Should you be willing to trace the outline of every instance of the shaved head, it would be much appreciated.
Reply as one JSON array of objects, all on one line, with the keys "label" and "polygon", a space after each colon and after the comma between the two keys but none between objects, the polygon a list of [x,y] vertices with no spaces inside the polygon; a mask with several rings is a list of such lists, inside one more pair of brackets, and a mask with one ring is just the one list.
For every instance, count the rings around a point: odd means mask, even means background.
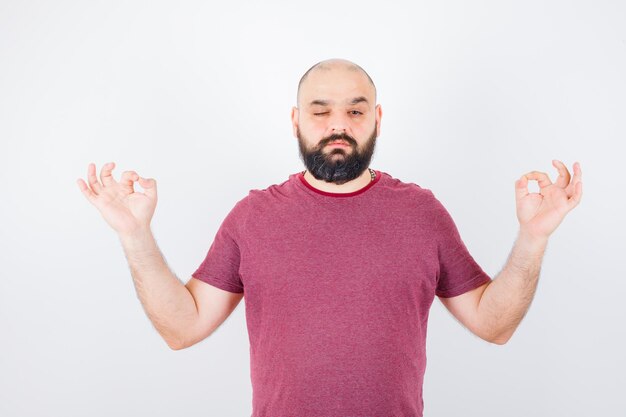
[{"label": "shaved head", "polygon": [[300,91],[303,85],[309,77],[312,72],[329,72],[333,70],[340,69],[357,72],[365,76],[373,88],[374,94],[374,98],[376,98],[376,88],[371,78],[366,71],[356,64],[350,61],[343,59],[333,58],[335,59],[328,59],[317,63],[307,70],[301,78],[298,85],[297,96],[297,103],[300,104]]},{"label": "shaved head", "polygon": [[[365,174],[373,154],[379,130],[379,121],[382,113],[380,105],[376,105],[376,89],[372,80],[362,68],[352,62],[342,59],[329,59],[316,63],[302,76],[298,88],[298,107],[292,107],[292,120],[294,135],[298,138],[301,157],[309,173],[317,180],[340,185],[361,177]],[[338,145],[333,142],[344,142]]]}]

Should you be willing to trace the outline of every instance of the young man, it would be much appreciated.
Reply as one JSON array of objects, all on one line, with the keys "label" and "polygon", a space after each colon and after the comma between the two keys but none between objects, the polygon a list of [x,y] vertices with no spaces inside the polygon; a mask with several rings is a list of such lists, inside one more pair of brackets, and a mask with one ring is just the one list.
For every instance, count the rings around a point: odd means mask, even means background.
[{"label": "young man", "polygon": [[[306,171],[291,174],[286,181],[262,190],[252,190],[238,202],[224,219],[206,256],[185,286],[181,283],[166,265],[149,228],[157,199],[156,182],[126,170],[119,183],[112,178],[113,162],[103,166],[99,184],[93,163],[88,168],[88,184],[78,179],[78,186],[120,236],[140,300],[152,322],[171,348],[182,349],[203,340],[221,325],[245,295],[246,319],[250,341],[253,417],[320,416],[421,416],[423,412],[422,386],[426,362],[425,343],[429,310],[436,295],[462,324],[487,342],[503,344],[509,340],[528,308],[536,289],[542,257],[549,237],[567,213],[581,201],[582,189],[580,164],[575,163],[573,179],[562,162],[552,161],[560,174],[554,185],[545,173],[531,171],[515,182],[519,235],[504,269],[492,280],[470,256],[449,213],[428,189],[393,178],[390,174],[369,168],[383,113],[372,80],[363,69],[347,60],[333,59],[315,64],[302,78],[298,90],[297,106],[292,109],[292,123]],[[528,193],[528,180],[538,180],[541,193]],[[135,180],[145,189],[145,194],[133,191]]]}]

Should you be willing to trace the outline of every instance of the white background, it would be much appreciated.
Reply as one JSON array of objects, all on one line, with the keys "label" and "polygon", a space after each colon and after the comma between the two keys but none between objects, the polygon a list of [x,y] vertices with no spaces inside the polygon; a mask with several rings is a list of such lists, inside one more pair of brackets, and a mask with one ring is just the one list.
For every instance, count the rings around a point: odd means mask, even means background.
[{"label": "white background", "polygon": [[289,120],[299,78],[314,63],[334,56],[351,60],[365,68],[376,83],[384,118],[371,167],[432,190],[451,213],[471,254],[493,278],[504,265],[517,232],[513,181],[533,169],[557,176],[550,159],[582,163],[584,197],[550,238],[535,300],[513,338],[504,346],[488,344],[464,329],[435,298],[428,329],[428,361],[424,388],[425,416],[624,416],[625,360],[625,207],[623,167],[626,132],[626,4],[621,1],[441,1],[388,4],[379,1],[257,2],[53,1],[0,1],[0,13],[0,416],[250,416],[251,408],[248,341],[243,300],[230,318],[209,338],[187,350],[170,351],[140,307],[118,237],[78,190],[77,177],[86,179],[87,163],[116,162],[115,176],[128,169],[158,180],[159,202],[151,225],[169,265],[184,283],[202,261],[224,216],[250,190],[286,181],[288,175],[303,169]]}]

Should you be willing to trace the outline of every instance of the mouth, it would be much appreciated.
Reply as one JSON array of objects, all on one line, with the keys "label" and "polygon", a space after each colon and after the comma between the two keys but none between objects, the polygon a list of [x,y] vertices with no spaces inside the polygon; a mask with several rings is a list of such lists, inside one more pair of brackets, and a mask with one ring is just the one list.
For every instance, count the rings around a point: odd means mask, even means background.
[{"label": "mouth", "polygon": [[343,141],[335,141],[330,143],[326,146],[341,146],[348,147],[350,146],[347,142]]}]

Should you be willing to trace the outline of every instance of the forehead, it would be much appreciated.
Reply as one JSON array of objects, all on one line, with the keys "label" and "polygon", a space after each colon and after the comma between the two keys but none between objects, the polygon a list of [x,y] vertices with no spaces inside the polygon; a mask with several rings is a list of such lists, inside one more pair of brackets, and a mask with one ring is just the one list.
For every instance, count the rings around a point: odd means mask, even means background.
[{"label": "forehead", "polygon": [[369,104],[373,106],[375,98],[374,88],[365,74],[358,70],[342,68],[334,68],[330,69],[317,69],[308,74],[301,87],[300,94],[300,105],[309,106],[312,101],[320,100],[327,101],[330,105],[337,104],[350,104],[355,97],[366,97]]}]

